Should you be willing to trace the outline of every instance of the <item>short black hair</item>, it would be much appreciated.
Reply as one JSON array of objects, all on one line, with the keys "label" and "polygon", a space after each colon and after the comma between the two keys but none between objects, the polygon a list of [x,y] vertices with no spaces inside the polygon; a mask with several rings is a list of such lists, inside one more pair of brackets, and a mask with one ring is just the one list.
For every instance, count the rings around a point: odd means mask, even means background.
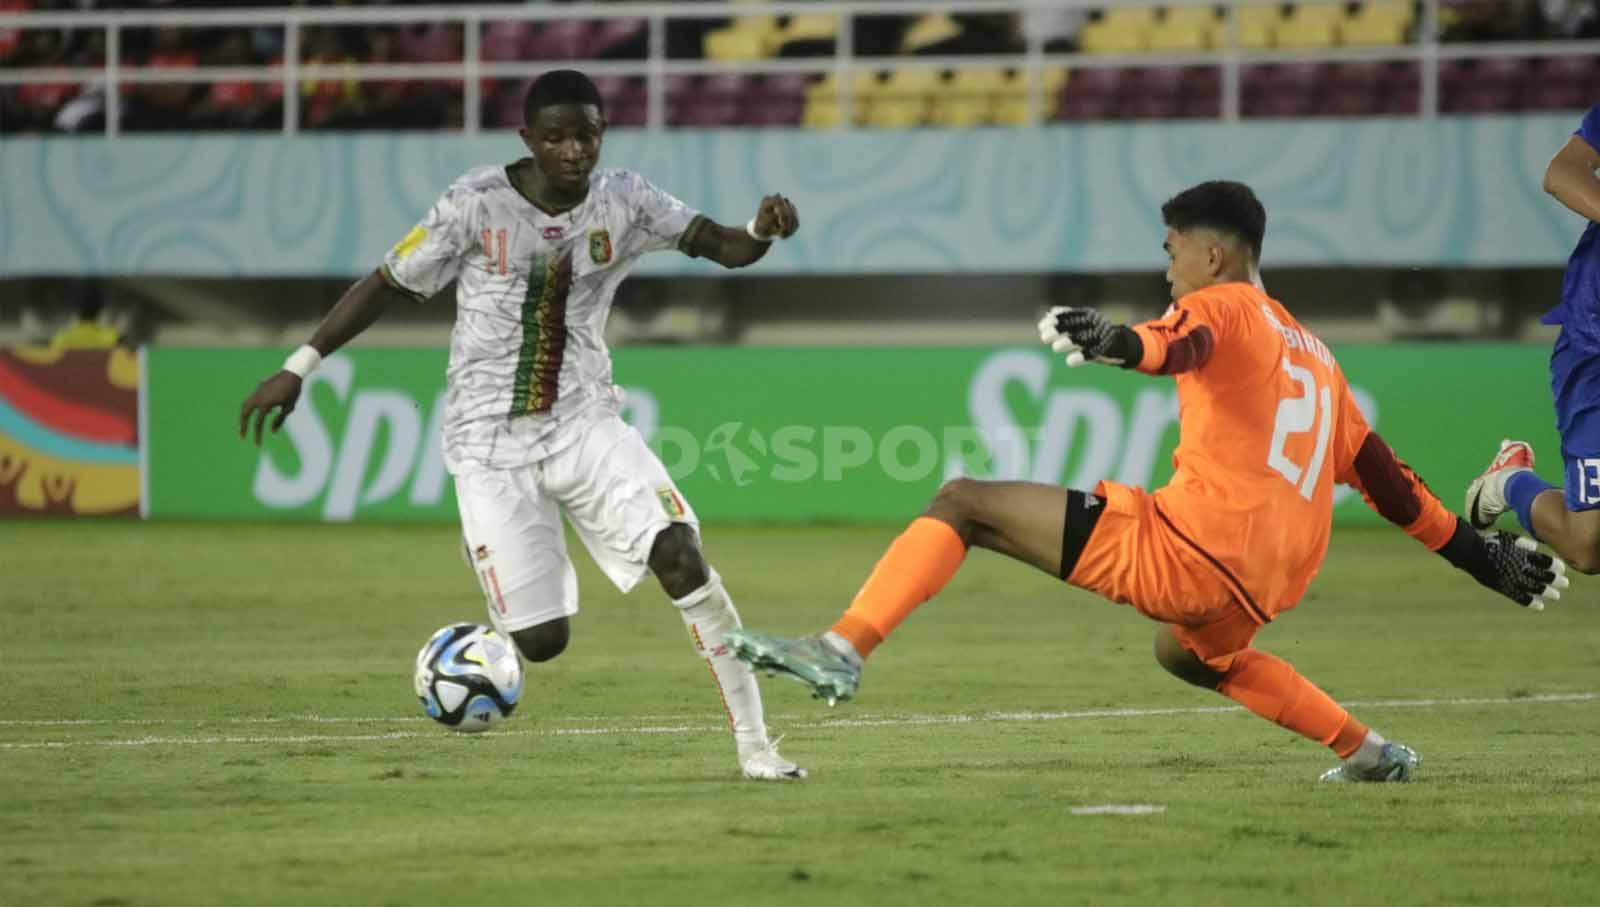
[{"label": "short black hair", "polygon": [[1186,231],[1197,228],[1209,228],[1235,237],[1248,245],[1255,260],[1260,261],[1266,222],[1266,213],[1263,205],[1248,185],[1233,181],[1217,180],[1202,183],[1180,192],[1164,203],[1161,210],[1165,226],[1178,231]]},{"label": "short black hair", "polygon": [[582,72],[568,69],[549,71],[537,78],[530,86],[524,98],[523,110],[525,122],[532,123],[540,109],[550,106],[568,104],[597,106],[604,117],[604,103],[599,90],[590,78]]}]

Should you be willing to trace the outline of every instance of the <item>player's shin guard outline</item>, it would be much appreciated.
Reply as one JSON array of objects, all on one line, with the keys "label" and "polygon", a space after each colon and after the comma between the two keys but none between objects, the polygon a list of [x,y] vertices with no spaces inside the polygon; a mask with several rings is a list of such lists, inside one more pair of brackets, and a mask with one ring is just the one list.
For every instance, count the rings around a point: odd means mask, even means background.
[{"label": "player's shin guard outline", "polygon": [[733,657],[726,646],[724,633],[741,627],[740,618],[716,571],[712,569],[706,584],[673,602],[679,611],[698,653],[704,658],[716,682],[741,756],[769,745],[763,706],[757,681],[749,666]]}]

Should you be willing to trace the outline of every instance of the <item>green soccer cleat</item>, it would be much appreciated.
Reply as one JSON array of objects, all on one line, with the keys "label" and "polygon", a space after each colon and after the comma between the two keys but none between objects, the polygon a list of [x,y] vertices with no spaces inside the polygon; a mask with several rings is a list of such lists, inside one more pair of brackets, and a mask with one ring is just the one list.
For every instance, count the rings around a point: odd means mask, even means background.
[{"label": "green soccer cleat", "polygon": [[1420,758],[1416,752],[1401,744],[1386,741],[1382,746],[1379,758],[1375,765],[1359,766],[1346,762],[1321,774],[1320,780],[1326,782],[1407,782],[1420,762]]},{"label": "green soccer cleat", "polygon": [[730,653],[756,670],[783,674],[809,687],[814,697],[826,700],[830,706],[853,697],[859,685],[861,669],[859,660],[835,651],[818,636],[795,639],[782,638],[744,629],[726,632],[724,639]]}]

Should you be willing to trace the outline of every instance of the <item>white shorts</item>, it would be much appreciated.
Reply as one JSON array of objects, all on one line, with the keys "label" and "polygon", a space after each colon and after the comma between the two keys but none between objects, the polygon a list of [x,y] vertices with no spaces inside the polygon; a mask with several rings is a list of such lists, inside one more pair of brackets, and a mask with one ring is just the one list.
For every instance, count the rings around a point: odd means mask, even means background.
[{"label": "white shorts", "polygon": [[454,476],[466,555],[482,586],[493,624],[505,634],[578,613],[577,578],[567,551],[561,517],[563,512],[600,568],[622,592],[627,592],[648,572],[648,558],[656,536],[674,522],[699,527],[696,516],[642,436],[612,411],[576,428],[579,438],[543,461],[513,470],[470,469]]}]

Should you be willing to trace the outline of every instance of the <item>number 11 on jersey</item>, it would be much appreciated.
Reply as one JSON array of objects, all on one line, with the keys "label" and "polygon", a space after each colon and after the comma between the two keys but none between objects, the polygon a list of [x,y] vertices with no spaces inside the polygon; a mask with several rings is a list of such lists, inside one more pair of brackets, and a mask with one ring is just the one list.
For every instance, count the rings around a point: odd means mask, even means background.
[{"label": "number 11 on jersey", "polygon": [[[1331,437],[1332,420],[1330,388],[1319,387],[1311,370],[1292,365],[1286,356],[1282,361],[1283,369],[1302,389],[1300,396],[1286,397],[1278,404],[1268,456],[1268,465],[1281,474],[1292,484],[1297,484],[1302,497],[1309,501],[1315,493],[1318,478],[1323,467]],[[1309,464],[1303,467],[1288,456],[1285,449],[1289,436],[1309,431],[1316,425],[1316,442]]]}]

